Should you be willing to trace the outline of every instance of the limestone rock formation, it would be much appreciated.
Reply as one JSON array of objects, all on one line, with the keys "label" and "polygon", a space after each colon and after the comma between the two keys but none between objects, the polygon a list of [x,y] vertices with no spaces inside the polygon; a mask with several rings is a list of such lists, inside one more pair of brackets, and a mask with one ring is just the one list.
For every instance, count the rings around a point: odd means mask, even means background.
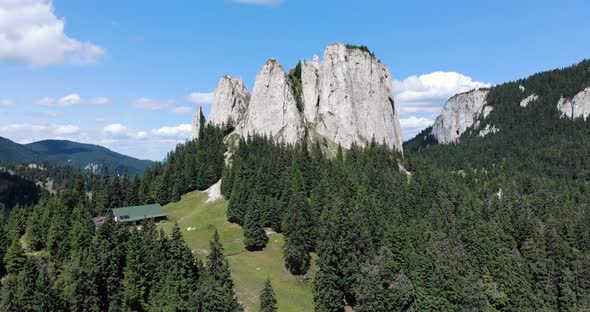
[{"label": "limestone rock formation", "polygon": [[223,76],[220,80],[215,91],[211,111],[208,118],[209,123],[217,125],[228,122],[230,118],[234,125],[239,124],[245,116],[250,98],[250,94],[242,79],[240,78],[233,78],[229,76]]},{"label": "limestone rock formation", "polygon": [[590,87],[588,87],[583,90],[577,94],[571,99],[567,99],[563,97],[558,101],[557,107],[562,114],[561,115],[562,118],[583,118],[585,121],[590,115]]},{"label": "limestone rock formation", "polygon": [[204,128],[206,121],[206,120],[202,111],[202,106],[199,106],[198,110],[195,113],[193,117],[192,128],[192,138],[193,140],[198,138],[201,130],[202,129]]},{"label": "limestone rock formation", "polygon": [[296,101],[285,71],[281,65],[274,59],[270,59],[263,67],[257,75],[251,98],[244,121],[238,125],[237,131],[243,136],[256,133],[272,134],[275,139],[289,143],[293,143],[303,138],[304,130],[303,120],[300,112],[298,111]]},{"label": "limestone rock formation", "polygon": [[[393,97],[392,86],[392,78],[388,68],[365,48],[339,44],[327,46],[321,63],[317,55],[312,59],[301,63],[301,77],[292,78],[299,71],[294,71],[290,78],[277,60],[271,59],[265,64],[257,75],[251,96],[242,81],[225,76],[220,81],[215,92],[209,123],[220,124],[230,118],[234,121],[235,133],[243,136],[255,133],[271,135],[278,141],[294,143],[303,138],[307,132],[309,139],[325,139],[333,144],[340,144],[347,149],[354,143],[365,145],[374,138],[379,143],[383,143],[402,152],[402,133]],[[299,78],[301,83],[299,90]]]},{"label": "limestone rock formation", "polygon": [[307,123],[314,123],[316,118],[319,105],[319,82],[320,84],[319,76],[320,64],[318,55],[314,55],[313,60],[303,62],[302,65],[301,77],[303,90],[304,116]]},{"label": "limestone rock formation", "polygon": [[490,106],[486,106],[486,101],[488,90],[483,89],[480,89],[458,94],[449,99],[443,108],[441,115],[437,117],[433,126],[432,133],[439,143],[445,144],[458,142],[459,138],[467,129],[475,124],[480,119],[485,119],[494,108]]},{"label": "limestone rock formation", "polygon": [[531,94],[531,95],[527,97],[520,102],[520,106],[523,107],[527,107],[527,105],[534,101],[538,100],[539,96],[535,94]]},{"label": "limestone rock formation", "polygon": [[[348,148],[355,142],[362,145],[368,143],[374,138],[379,143],[384,143],[398,151],[402,151],[402,133],[394,102],[392,88],[392,79],[388,68],[377,59],[369,52],[357,47],[352,47],[342,44],[329,45],[326,50],[318,74],[318,98],[306,98],[306,109],[318,102],[317,109],[311,116],[315,115],[314,121],[307,120],[315,124],[315,130],[318,135]],[[304,94],[315,94],[316,90],[306,92],[304,84]]]}]

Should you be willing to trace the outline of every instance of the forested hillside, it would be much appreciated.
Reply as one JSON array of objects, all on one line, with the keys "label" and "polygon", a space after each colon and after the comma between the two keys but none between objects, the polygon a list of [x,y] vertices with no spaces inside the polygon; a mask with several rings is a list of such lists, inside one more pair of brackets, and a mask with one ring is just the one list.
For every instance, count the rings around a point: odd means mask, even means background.
[{"label": "forested hillside", "polygon": [[101,173],[104,168],[109,168],[121,172],[125,170],[132,175],[141,175],[145,169],[154,163],[148,160],[141,160],[114,152],[104,147],[91,144],[86,144],[64,140],[46,140],[25,144],[19,144],[4,138],[0,137],[0,162],[24,164],[31,163],[49,163],[59,166],[71,166],[88,172],[97,173]]},{"label": "forested hillside", "polygon": [[[437,145],[428,128],[406,144],[404,149],[408,152],[416,152],[436,161],[443,166],[456,170],[470,167],[479,168],[483,167],[502,166],[508,171],[525,172],[539,176],[547,176],[571,179],[590,180],[590,122],[580,119],[560,118],[561,113],[557,110],[557,104],[561,97],[570,98],[590,85],[590,60],[569,67],[536,74],[528,78],[492,87],[487,98],[487,103],[494,108],[488,117],[481,122],[480,129],[492,124],[500,131],[483,137],[479,137],[477,129],[468,130],[462,136],[459,144]],[[534,94],[538,95],[537,99],[525,107],[519,105],[522,99]]]},{"label": "forested hillside", "polygon": [[[293,146],[276,142],[273,138],[256,135],[230,141],[231,167],[224,162],[228,147],[224,143],[232,128],[208,126],[201,130],[199,139],[181,144],[161,163],[156,163],[142,176],[132,177],[125,172],[105,171],[101,176],[76,174],[72,185],[53,195],[45,194],[38,205],[19,207],[0,217],[0,245],[2,280],[0,311],[239,311],[229,267],[217,235],[213,237],[208,256],[192,255],[176,225],[168,236],[147,221],[140,230],[108,223],[96,229],[90,219],[93,215],[110,216],[110,208],[137,204],[177,202],[185,192],[205,189],[222,178],[221,191],[228,200],[227,221],[243,228],[245,248],[254,253],[268,246],[267,227],[284,234],[283,267],[291,274],[313,280],[315,310],[321,312],[342,311],[348,307],[358,311],[582,311],[590,309],[590,205],[588,121],[561,119],[554,105],[561,96],[570,96],[588,83],[588,61],[573,67],[536,75],[531,78],[491,88],[488,100],[495,109],[484,122],[494,124],[500,131],[481,138],[469,130],[458,145],[423,144],[415,140],[406,145],[410,150],[403,155],[373,141],[365,147],[338,148],[335,157],[326,157],[319,143],[310,144],[306,137]],[[523,109],[516,100],[523,96],[521,85],[541,98]],[[266,305],[273,307],[272,289],[263,291]],[[312,251],[317,254],[315,274],[309,276]]]}]

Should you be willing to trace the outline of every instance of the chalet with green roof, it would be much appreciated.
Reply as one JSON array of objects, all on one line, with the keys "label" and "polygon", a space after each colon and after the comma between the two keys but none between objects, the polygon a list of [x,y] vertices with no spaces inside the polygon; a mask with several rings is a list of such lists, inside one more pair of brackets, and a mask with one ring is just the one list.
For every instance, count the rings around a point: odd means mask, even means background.
[{"label": "chalet with green roof", "polygon": [[167,216],[164,212],[159,204],[149,204],[151,205],[146,205],[126,207],[116,208],[112,209],[114,216],[115,222],[124,223],[138,223],[144,220],[151,220],[158,221],[163,220],[167,218]]}]

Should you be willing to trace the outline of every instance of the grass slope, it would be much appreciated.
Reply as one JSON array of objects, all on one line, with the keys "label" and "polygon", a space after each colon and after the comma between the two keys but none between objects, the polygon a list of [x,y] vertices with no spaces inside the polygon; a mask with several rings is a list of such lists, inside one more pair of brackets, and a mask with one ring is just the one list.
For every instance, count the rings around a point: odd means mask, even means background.
[{"label": "grass slope", "polygon": [[[195,249],[201,258],[205,257],[208,249],[208,245],[215,228],[217,228],[229,262],[239,301],[244,305],[246,311],[259,311],[259,294],[264,286],[265,279],[269,276],[278,299],[279,311],[313,311],[312,280],[291,275],[284,267],[282,249],[284,242],[283,234],[270,234],[268,246],[263,251],[251,252],[245,250],[243,242],[243,229],[237,225],[229,223],[226,218],[227,201],[222,199],[205,204],[207,197],[206,193],[196,191],[183,195],[181,202],[166,205],[164,209],[171,221],[162,226],[169,231],[174,222],[178,222],[185,239],[191,248]],[[186,231],[190,227],[196,227],[195,231]],[[312,277],[314,273],[313,269],[307,276]]]}]

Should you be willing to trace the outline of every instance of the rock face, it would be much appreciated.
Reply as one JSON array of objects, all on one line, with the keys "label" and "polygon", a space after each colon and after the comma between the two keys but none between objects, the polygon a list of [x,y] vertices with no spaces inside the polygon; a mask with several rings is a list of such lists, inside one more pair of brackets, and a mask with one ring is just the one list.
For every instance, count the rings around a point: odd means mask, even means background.
[{"label": "rock face", "polygon": [[260,133],[272,134],[276,140],[292,143],[296,142],[303,137],[304,129],[302,117],[297,108],[296,101],[285,71],[279,63],[275,59],[270,59],[258,73],[244,122],[239,125],[238,132],[244,136],[249,134]]},{"label": "rock face", "polygon": [[454,95],[449,99],[443,108],[441,115],[437,117],[433,126],[432,133],[439,143],[445,144],[458,142],[459,138],[468,128],[472,126],[481,118],[486,118],[493,109],[491,106],[486,106],[486,101],[488,90],[480,89]]},{"label": "rock face", "polygon": [[204,128],[206,121],[202,111],[202,106],[199,106],[199,108],[195,113],[193,117],[192,128],[192,138],[193,140],[198,138],[201,130],[202,129]]},{"label": "rock face", "polygon": [[250,94],[247,88],[241,78],[233,78],[229,76],[223,76],[218,83],[216,90],[215,90],[212,108],[208,118],[210,123],[219,125],[227,122],[230,118],[235,126],[241,122],[246,113],[250,99]]},{"label": "rock face", "polygon": [[557,107],[562,114],[561,115],[562,118],[583,118],[585,121],[590,115],[590,86],[577,94],[571,99],[567,99],[562,97],[558,102]]},{"label": "rock face", "polygon": [[[365,145],[374,138],[379,143],[383,142],[392,148],[402,151],[402,133],[393,98],[391,75],[389,69],[364,48],[349,46],[342,44],[335,44],[327,47],[321,63],[318,56],[301,64],[301,99],[296,99],[294,90],[298,84],[295,80],[290,79],[281,65],[274,59],[269,60],[258,73],[251,96],[241,80],[236,80],[226,76],[221,79],[216,90],[209,123],[220,124],[230,118],[235,122],[236,127],[235,132],[243,136],[255,133],[272,134],[276,140],[288,143],[294,143],[303,138],[307,133],[312,140],[322,138],[348,149],[353,143]],[[301,107],[297,107],[298,102],[302,103]]]},{"label": "rock face", "polygon": [[527,107],[527,105],[534,101],[536,101],[539,97],[535,94],[531,94],[531,95],[521,101],[520,104],[521,107]]},{"label": "rock face", "polygon": [[[315,130],[319,135],[348,148],[355,142],[362,144],[368,143],[374,138],[379,143],[384,143],[400,151],[402,150],[402,133],[393,98],[391,75],[387,67],[368,52],[357,48],[350,48],[343,44],[336,44],[328,47],[324,54],[323,61],[318,72],[318,98],[306,98],[306,110],[315,103],[320,103],[310,115],[314,119],[307,121],[315,124]],[[306,93],[315,94],[314,90]]]}]

